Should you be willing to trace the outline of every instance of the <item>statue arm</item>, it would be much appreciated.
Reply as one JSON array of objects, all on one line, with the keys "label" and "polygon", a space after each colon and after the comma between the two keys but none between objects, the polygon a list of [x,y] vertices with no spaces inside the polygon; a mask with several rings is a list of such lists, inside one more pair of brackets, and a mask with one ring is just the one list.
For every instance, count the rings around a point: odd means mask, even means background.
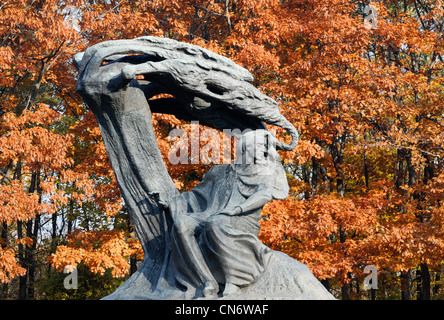
[{"label": "statue arm", "polygon": [[249,197],[244,201],[233,208],[222,209],[219,213],[229,215],[237,215],[253,211],[260,209],[267,203],[274,199],[284,199],[288,196],[289,188],[286,178],[285,170],[281,167],[278,167],[276,171],[274,171],[270,178],[274,176],[273,182],[271,183],[263,184]]},{"label": "statue arm", "polygon": [[253,194],[247,199],[238,205],[233,208],[226,208],[219,211],[219,214],[232,215],[237,215],[256,210],[261,208],[267,203],[273,199],[272,195],[266,189],[257,192]]},{"label": "statue arm", "polygon": [[272,195],[267,191],[269,190],[264,190],[255,193],[235,208],[237,212],[239,210],[240,210],[239,214],[240,213],[248,212],[262,208],[262,207],[273,199]]}]

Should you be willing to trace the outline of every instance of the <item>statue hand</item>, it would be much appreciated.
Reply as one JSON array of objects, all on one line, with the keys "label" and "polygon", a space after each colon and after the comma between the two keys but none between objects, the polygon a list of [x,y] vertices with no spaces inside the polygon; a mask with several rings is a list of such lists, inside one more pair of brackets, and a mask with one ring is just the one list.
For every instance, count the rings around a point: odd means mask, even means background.
[{"label": "statue hand", "polygon": [[160,206],[164,209],[167,210],[165,209],[169,209],[169,202],[161,199],[160,199],[157,201]]},{"label": "statue hand", "polygon": [[160,192],[158,191],[154,191],[149,193],[149,196],[154,198],[154,199],[163,209],[167,209],[169,208],[169,204],[168,201],[164,200],[160,198]]}]

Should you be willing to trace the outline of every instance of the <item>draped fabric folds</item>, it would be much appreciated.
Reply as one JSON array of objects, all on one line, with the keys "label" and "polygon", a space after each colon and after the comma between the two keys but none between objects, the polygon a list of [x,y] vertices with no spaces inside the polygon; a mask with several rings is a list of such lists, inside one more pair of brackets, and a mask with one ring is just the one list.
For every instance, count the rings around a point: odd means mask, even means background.
[{"label": "draped fabric folds", "polygon": [[[270,196],[274,199],[286,199],[289,189],[284,169],[278,161],[273,161],[264,165],[253,164],[249,165],[231,164],[215,166],[208,171],[201,183],[192,190],[181,194],[171,200],[169,206],[173,221],[177,221],[179,217],[187,216],[186,220],[190,228],[194,228],[196,238],[207,264],[216,280],[222,284],[229,282],[241,287],[255,282],[266,266],[266,253],[270,251],[258,238],[262,207],[236,215],[219,214],[220,210],[226,209],[230,210],[240,205],[255,193],[259,193]],[[173,264],[176,269],[178,282],[187,287],[196,286],[198,281],[193,273],[193,269],[180,253],[181,248],[177,248],[173,254]],[[172,232],[173,247],[176,235]]]}]

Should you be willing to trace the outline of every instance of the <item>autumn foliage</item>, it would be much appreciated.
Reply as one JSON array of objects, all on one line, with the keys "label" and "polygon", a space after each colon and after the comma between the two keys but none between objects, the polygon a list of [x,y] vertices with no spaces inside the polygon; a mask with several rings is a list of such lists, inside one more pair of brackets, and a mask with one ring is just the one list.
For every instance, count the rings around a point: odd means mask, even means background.
[{"label": "autumn foliage", "polygon": [[[0,4],[0,281],[0,297],[26,299],[47,297],[37,280],[62,271],[66,265],[82,266],[99,275],[109,272],[113,277],[122,278],[134,271],[143,256],[126,213],[95,119],[75,91],[76,75],[71,56],[100,41],[150,35],[171,38],[199,45],[230,58],[250,71],[255,77],[254,85],[279,102],[282,114],[294,124],[302,135],[295,151],[281,153],[292,192],[287,200],[270,202],[264,209],[260,239],[273,249],[280,250],[302,262],[339,298],[411,298],[426,299],[442,297],[441,270],[444,254],[444,147],[444,80],[443,61],[444,0],[377,1],[313,0],[256,0],[52,1],[28,1],[12,0]],[[170,130],[180,127],[189,133],[192,126],[167,115],[154,114],[153,119],[159,146],[174,182],[180,190],[188,190],[198,183],[211,164],[188,164],[170,165],[167,153],[176,141],[168,137]],[[378,291],[364,292],[362,285],[365,265],[376,265],[380,281]],[[369,4],[377,13],[377,24],[366,24]],[[279,140],[289,139],[283,132],[276,130]]]},{"label": "autumn foliage", "polygon": [[93,273],[104,274],[107,269],[112,269],[112,277],[121,277],[125,276],[130,268],[129,257],[133,255],[144,255],[141,249],[134,239],[126,239],[123,232],[116,229],[103,231],[86,231],[78,229],[71,233],[68,237],[66,245],[57,246],[57,255],[51,256],[49,261],[58,271],[62,272],[66,266],[77,266],[80,262],[87,266]]}]

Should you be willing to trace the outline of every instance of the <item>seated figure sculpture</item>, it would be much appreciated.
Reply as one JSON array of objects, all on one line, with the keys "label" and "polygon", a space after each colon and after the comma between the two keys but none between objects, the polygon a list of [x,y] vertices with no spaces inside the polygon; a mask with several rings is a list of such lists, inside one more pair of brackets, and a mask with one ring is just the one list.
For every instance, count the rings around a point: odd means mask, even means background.
[{"label": "seated figure sculpture", "polygon": [[[111,164],[131,221],[144,252],[144,259],[138,270],[115,291],[103,299],[109,300],[140,299],[189,299],[212,298],[222,295],[237,299],[334,299],[305,265],[283,253],[269,249],[257,239],[262,206],[272,199],[284,199],[289,192],[284,169],[275,150],[294,151],[300,136],[294,125],[281,114],[278,103],[254,86],[252,73],[227,58],[200,47],[166,38],[146,37],[105,41],[94,45],[73,57],[78,73],[77,90],[96,117]],[[238,146],[240,157],[230,164],[214,166],[193,190],[180,194],[168,172],[158,145],[152,118],[154,113],[172,115],[181,120],[195,121],[218,130],[256,130],[243,136]],[[291,139],[290,143],[279,142],[265,130],[265,124],[277,126],[286,131]]]},{"label": "seated figure sculpture", "polygon": [[279,156],[275,149],[275,138],[267,130],[254,130],[242,135],[237,146],[237,159],[228,165],[216,165],[209,170],[201,183],[192,190],[179,195],[161,204],[170,211],[173,222],[172,235],[172,245],[173,265],[176,271],[176,280],[183,286],[201,287],[204,297],[217,296],[220,283],[223,290],[223,296],[227,296],[256,281],[266,267],[264,253],[269,249],[258,240],[262,207],[273,199],[283,199],[287,197],[289,189],[285,172],[279,161]]}]

